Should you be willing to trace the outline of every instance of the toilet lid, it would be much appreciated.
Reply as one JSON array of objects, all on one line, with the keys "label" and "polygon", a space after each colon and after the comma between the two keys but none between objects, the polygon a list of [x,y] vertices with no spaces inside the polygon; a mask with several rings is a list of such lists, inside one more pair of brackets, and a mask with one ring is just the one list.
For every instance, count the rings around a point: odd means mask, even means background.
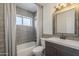
[{"label": "toilet lid", "polygon": [[34,51],[32,52],[39,52],[43,51],[44,47],[43,49],[43,46],[38,46],[32,50]]}]

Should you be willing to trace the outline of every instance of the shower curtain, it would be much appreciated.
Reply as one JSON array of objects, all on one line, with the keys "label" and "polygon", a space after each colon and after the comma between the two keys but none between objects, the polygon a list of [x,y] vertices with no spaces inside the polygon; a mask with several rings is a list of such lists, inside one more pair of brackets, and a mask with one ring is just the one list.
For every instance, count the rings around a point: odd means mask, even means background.
[{"label": "shower curtain", "polygon": [[16,55],[16,51],[15,46],[16,46],[15,42],[16,38],[16,4],[12,3],[4,3],[4,13],[5,27],[5,44],[6,48],[5,49],[6,51],[4,52],[9,53],[7,55],[11,56],[15,56]]}]

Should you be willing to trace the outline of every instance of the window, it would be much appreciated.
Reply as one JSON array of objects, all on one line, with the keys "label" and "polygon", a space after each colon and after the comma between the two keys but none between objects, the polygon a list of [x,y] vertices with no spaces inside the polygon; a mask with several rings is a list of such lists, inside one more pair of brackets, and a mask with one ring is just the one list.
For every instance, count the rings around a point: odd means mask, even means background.
[{"label": "window", "polygon": [[22,17],[17,16],[16,19],[16,25],[22,25]]},{"label": "window", "polygon": [[28,18],[23,18],[23,25],[32,26],[32,19],[27,17]]},{"label": "window", "polygon": [[28,17],[21,16],[23,17],[19,16],[16,16],[16,25],[23,25],[28,26],[32,26],[32,18]]}]

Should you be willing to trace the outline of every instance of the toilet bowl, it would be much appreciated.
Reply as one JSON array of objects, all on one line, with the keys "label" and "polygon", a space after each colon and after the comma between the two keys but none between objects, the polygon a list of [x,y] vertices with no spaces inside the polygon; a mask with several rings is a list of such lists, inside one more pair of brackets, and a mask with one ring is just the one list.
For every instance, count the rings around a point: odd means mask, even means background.
[{"label": "toilet bowl", "polygon": [[45,48],[45,41],[41,40],[41,46],[39,46],[35,47],[32,51],[35,56],[43,56],[44,54],[43,55],[43,51]]},{"label": "toilet bowl", "polygon": [[38,46],[33,49],[33,54],[36,56],[42,56],[43,54],[44,47],[42,46]]}]

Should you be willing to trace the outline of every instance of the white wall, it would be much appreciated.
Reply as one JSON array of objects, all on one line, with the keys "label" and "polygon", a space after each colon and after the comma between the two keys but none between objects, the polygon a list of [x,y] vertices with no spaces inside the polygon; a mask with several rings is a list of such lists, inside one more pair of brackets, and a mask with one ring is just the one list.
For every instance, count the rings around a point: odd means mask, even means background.
[{"label": "white wall", "polygon": [[43,34],[52,34],[53,32],[53,27],[52,29],[53,26],[52,21],[53,23],[52,19],[53,21],[53,15],[52,15],[54,11],[54,8],[56,4],[54,3],[47,3],[49,4],[45,4],[45,6],[43,8]]}]

